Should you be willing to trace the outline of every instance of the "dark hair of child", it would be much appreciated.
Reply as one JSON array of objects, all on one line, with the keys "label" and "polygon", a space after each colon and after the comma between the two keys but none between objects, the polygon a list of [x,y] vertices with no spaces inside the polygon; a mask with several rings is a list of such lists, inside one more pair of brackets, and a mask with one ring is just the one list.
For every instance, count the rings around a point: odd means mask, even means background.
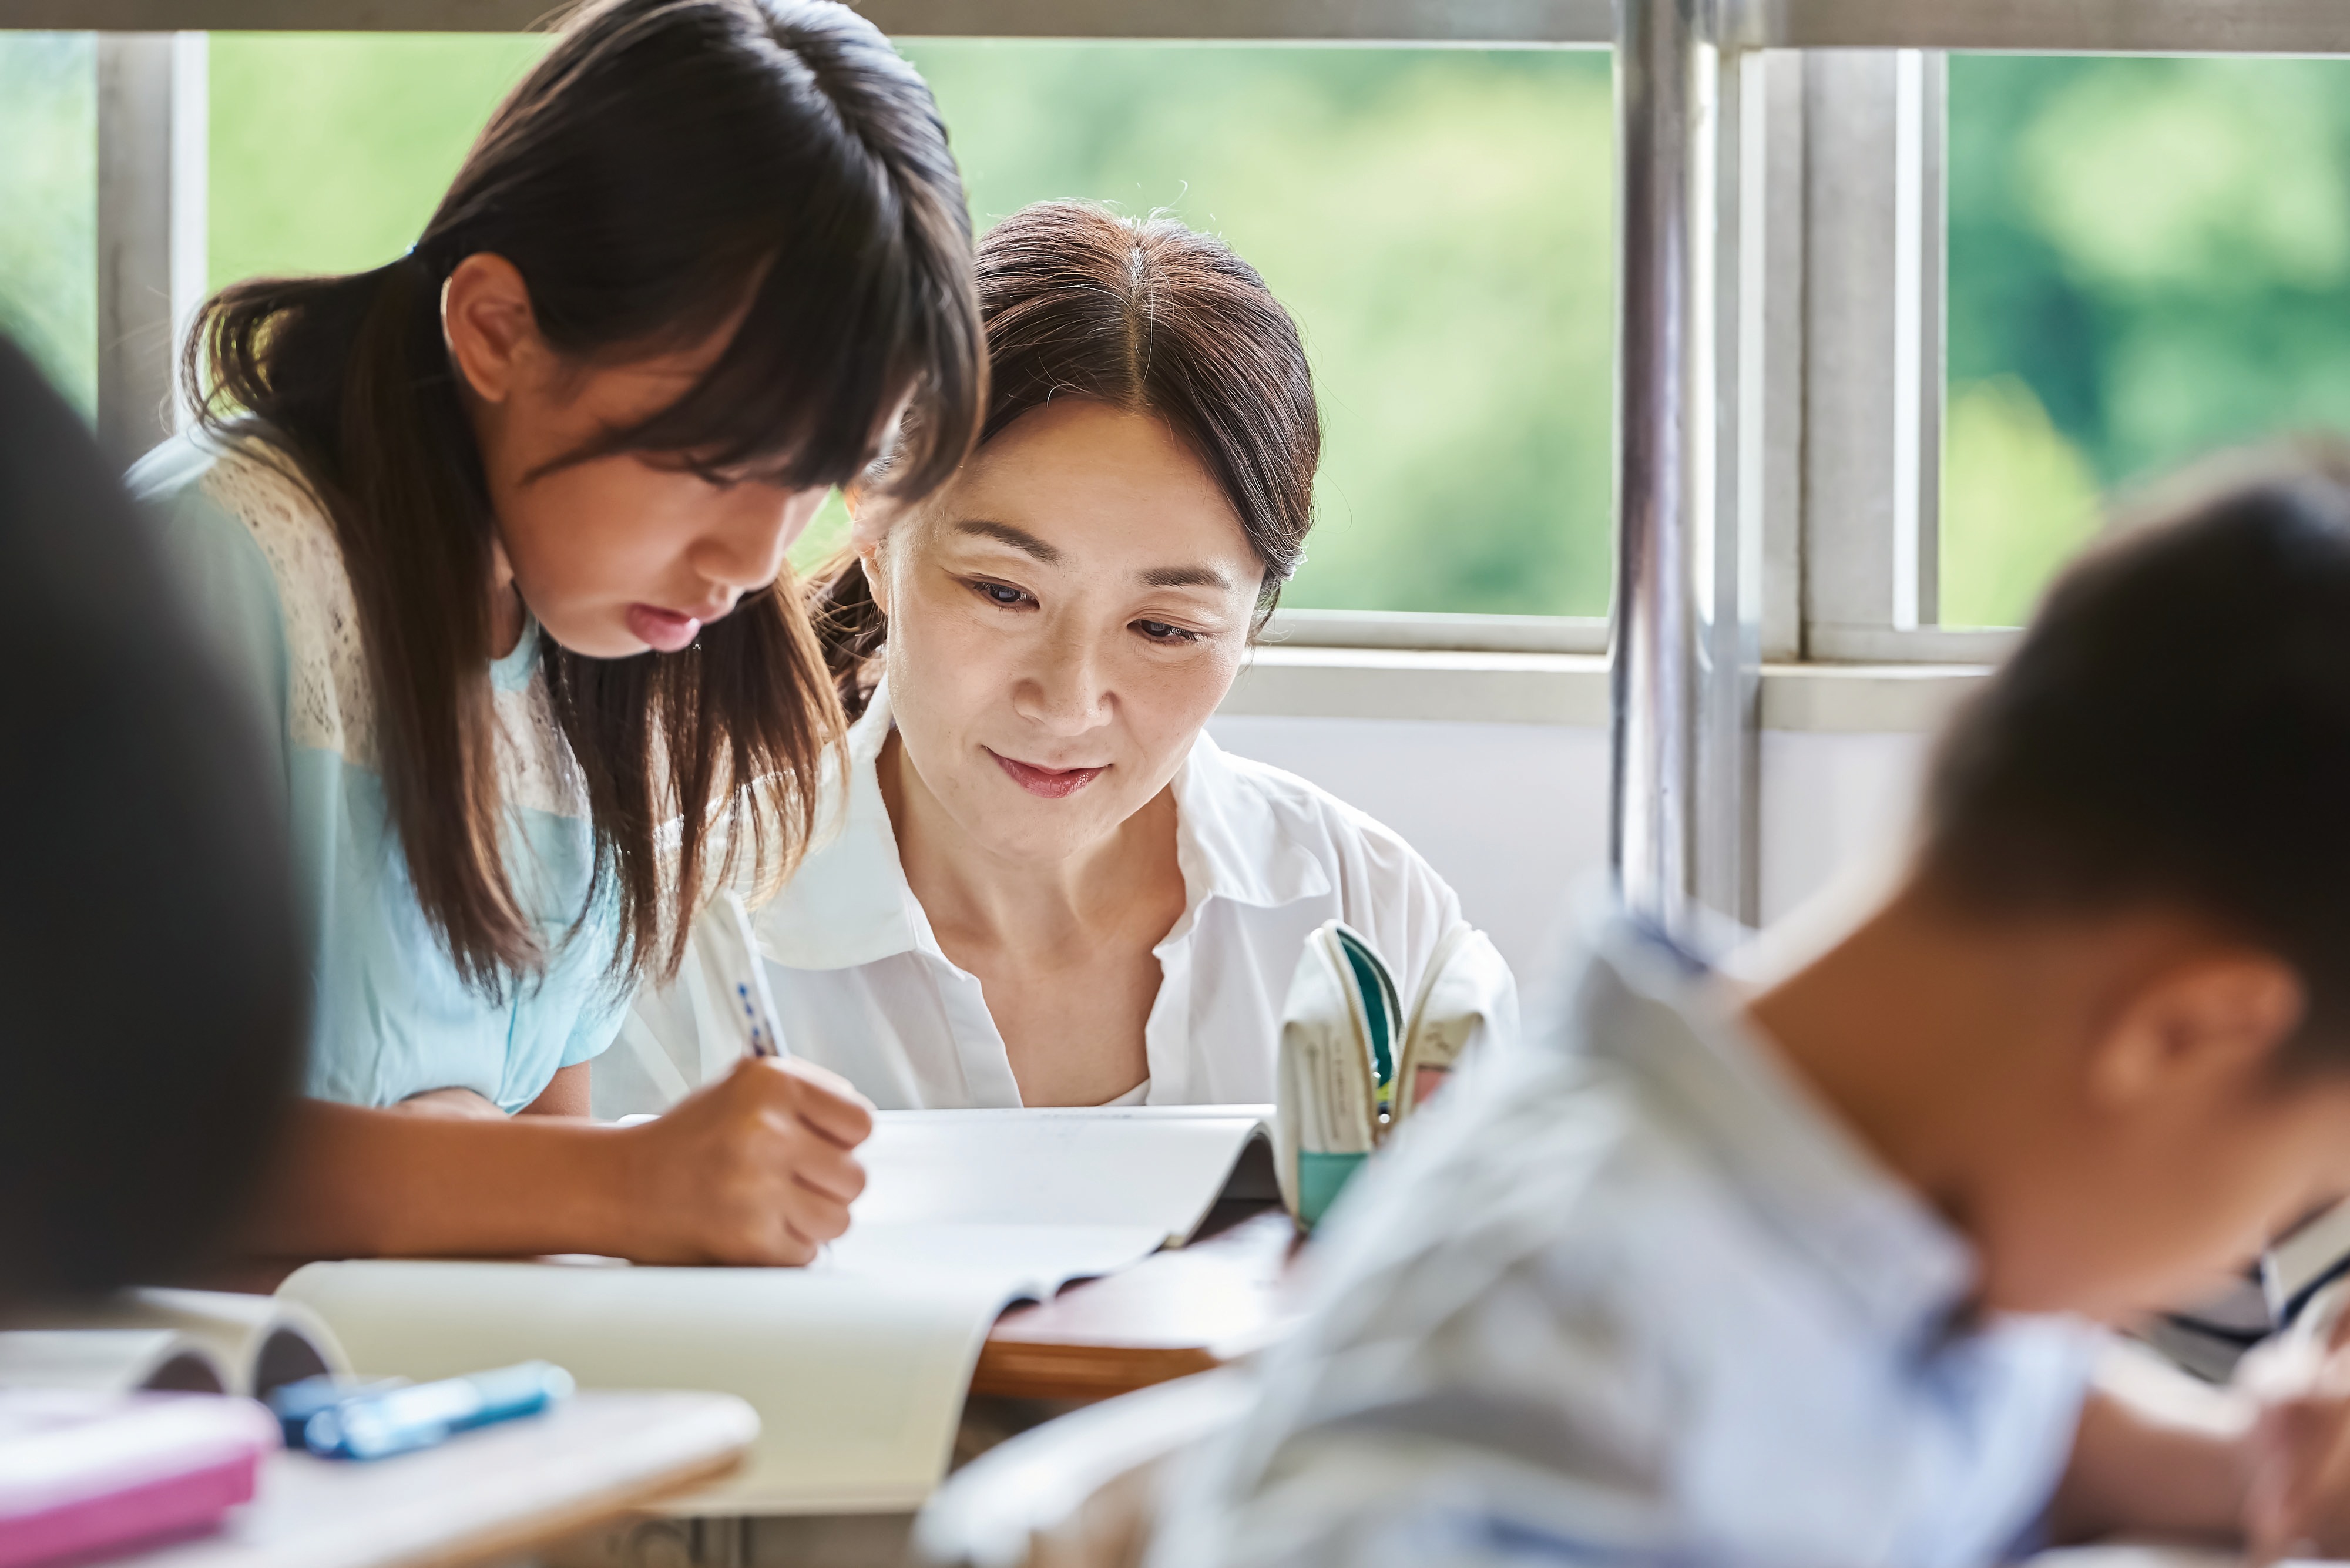
[{"label": "dark hair of child", "polygon": [[[468,981],[496,993],[545,956],[503,863],[490,664],[493,518],[475,443],[442,336],[441,288],[466,255],[494,253],[522,273],[538,330],[557,352],[583,362],[690,348],[743,313],[721,357],[671,405],[570,455],[570,462],[630,452],[721,479],[752,477],[795,488],[845,483],[862,472],[901,400],[912,418],[894,487],[919,495],[951,473],[975,431],[984,377],[963,192],[931,93],[872,25],[829,0],[602,0],[581,10],[487,125],[409,256],[355,276],[256,280],[226,289],[208,305],[185,369],[213,427],[252,428],[284,449],[330,512],[355,592],[379,710],[385,787],[418,898]],[[788,863],[813,827],[811,781],[841,719],[794,588],[748,596],[683,654],[599,661],[547,643],[542,656],[556,716],[584,774],[597,844],[597,889],[619,892],[618,972],[675,968],[697,896],[747,846],[763,867]]]},{"label": "dark hair of child", "polygon": [[2350,448],[2312,443],[2252,459],[2232,458],[2122,520],[2117,535],[2060,576],[2018,649],[1946,732],[1929,777],[1923,828],[1928,882],[1960,908],[1999,917],[2036,912],[2095,916],[2131,904],[2169,904],[2278,955],[2299,971],[2309,1003],[2293,1057],[2350,1067]]}]

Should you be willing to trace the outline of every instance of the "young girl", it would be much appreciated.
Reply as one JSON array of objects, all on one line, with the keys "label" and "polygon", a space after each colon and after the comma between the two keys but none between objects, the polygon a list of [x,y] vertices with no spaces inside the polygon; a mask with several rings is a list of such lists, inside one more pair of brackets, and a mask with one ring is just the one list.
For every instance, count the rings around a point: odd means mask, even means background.
[{"label": "young girl", "polygon": [[[756,919],[785,1039],[886,1107],[1271,1101],[1282,1008],[1307,933],[1336,916],[1368,936],[1409,998],[1460,909],[1452,891],[1396,835],[1299,778],[1224,753],[1203,732],[1302,551],[1320,437],[1311,379],[1295,327],[1253,270],[1222,244],[1167,220],[1138,223],[1066,202],[1026,209],[990,232],[978,254],[993,380],[981,445],[949,484],[924,501],[867,497],[857,510],[857,556],[822,587],[819,620],[858,722],[849,736],[845,785],[827,798],[837,828]],[[650,1108],[722,1067],[727,1035],[711,965],[689,961],[680,985],[641,1001],[598,1092],[600,1110]]]},{"label": "young girl", "polygon": [[285,797],[315,947],[309,1085],[279,1195],[255,1243],[272,1252],[588,1251],[651,1260],[799,1261],[845,1226],[867,1108],[825,1074],[747,1064],[660,1126],[620,1131],[587,1125],[589,1063],[611,1040],[639,972],[671,968],[705,890],[723,878],[778,877],[807,836],[817,761],[841,722],[823,662],[782,573],[784,552],[828,486],[858,474],[901,408],[910,431],[895,492],[918,498],[953,471],[975,425],[983,377],[963,197],[928,90],[868,23],[824,0],[605,0],[584,10],[491,121],[410,255],[359,276],[242,284],[210,302],[187,369],[207,409],[202,435],[150,455],[135,480],[169,505],[182,572],[237,650],[283,743]]}]

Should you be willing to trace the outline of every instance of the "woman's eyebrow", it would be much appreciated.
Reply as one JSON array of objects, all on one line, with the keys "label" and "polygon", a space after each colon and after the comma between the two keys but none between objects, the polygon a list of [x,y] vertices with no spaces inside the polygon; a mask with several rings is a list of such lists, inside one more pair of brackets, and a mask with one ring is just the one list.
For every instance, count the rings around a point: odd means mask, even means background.
[{"label": "woman's eyebrow", "polygon": [[954,527],[957,532],[990,538],[1026,554],[1045,564],[1058,564],[1062,557],[1058,549],[1026,531],[1007,524],[985,520],[965,520],[955,523]]},{"label": "woman's eyebrow", "polygon": [[1228,591],[1232,584],[1223,574],[1208,566],[1149,568],[1139,575],[1144,586],[1158,587],[1199,587]]}]

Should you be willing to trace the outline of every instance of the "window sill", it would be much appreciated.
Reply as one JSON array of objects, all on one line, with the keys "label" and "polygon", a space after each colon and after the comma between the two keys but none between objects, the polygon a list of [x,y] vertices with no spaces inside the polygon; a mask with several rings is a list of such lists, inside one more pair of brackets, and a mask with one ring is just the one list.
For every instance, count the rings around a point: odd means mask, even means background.
[{"label": "window sill", "polygon": [[[1607,728],[1610,721],[1608,661],[1597,655],[1264,646],[1256,649],[1220,711],[1224,715],[1405,720]],[[1765,731],[1867,734],[1929,732],[1989,674],[1985,665],[1765,665],[1761,680],[1761,722]]]}]

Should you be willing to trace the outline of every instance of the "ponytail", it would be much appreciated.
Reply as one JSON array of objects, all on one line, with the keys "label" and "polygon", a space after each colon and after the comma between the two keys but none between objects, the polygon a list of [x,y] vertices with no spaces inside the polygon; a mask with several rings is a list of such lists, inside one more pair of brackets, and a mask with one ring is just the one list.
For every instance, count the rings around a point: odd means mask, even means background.
[{"label": "ponytail", "polygon": [[821,646],[826,669],[846,713],[853,721],[863,713],[879,681],[878,660],[886,640],[886,618],[874,595],[861,558],[853,551],[845,551],[814,574],[803,596],[808,619]]}]

